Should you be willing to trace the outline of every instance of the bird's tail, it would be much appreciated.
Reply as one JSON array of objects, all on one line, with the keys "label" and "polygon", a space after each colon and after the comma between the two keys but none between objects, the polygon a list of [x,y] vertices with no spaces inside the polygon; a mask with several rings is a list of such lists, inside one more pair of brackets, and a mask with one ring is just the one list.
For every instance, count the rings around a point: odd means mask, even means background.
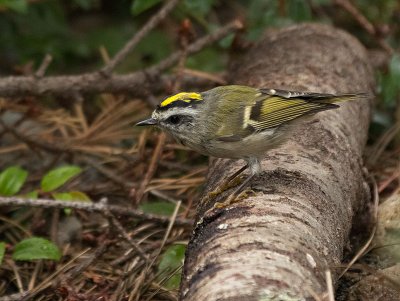
[{"label": "bird's tail", "polygon": [[318,100],[319,102],[328,103],[339,103],[352,101],[356,100],[360,100],[369,98],[370,94],[366,93],[355,93],[353,94],[345,94],[333,95],[330,97],[325,98],[327,99],[322,99]]}]

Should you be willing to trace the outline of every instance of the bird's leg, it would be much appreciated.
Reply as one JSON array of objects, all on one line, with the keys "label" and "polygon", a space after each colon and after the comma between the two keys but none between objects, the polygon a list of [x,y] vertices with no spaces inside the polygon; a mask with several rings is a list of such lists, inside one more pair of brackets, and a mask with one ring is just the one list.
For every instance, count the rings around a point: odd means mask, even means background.
[{"label": "bird's leg", "polygon": [[254,174],[251,174],[241,183],[239,187],[237,187],[234,191],[228,198],[228,199],[235,200],[246,187],[250,181],[254,176]]},{"label": "bird's leg", "polygon": [[216,203],[213,208],[222,208],[227,206],[231,204],[236,201],[238,197],[248,185],[251,180],[253,177],[261,172],[261,166],[260,162],[258,158],[250,158],[249,157],[247,166],[249,166],[251,172],[249,176],[240,184],[240,186],[235,189],[233,193],[229,195],[225,201]]},{"label": "bird's leg", "polygon": [[211,197],[215,196],[225,191],[231,187],[229,184],[239,176],[244,171],[248,168],[248,164],[245,164],[245,165],[231,175],[225,180],[214,190],[208,193],[208,196]]},{"label": "bird's leg", "polygon": [[228,178],[226,181],[226,183],[230,183],[232,181],[248,168],[248,164],[243,165],[240,169],[235,172],[230,176]]}]

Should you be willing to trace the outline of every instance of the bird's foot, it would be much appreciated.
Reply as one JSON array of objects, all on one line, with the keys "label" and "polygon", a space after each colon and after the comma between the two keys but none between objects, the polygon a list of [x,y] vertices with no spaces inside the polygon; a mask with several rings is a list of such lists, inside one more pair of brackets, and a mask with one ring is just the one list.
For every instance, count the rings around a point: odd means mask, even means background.
[{"label": "bird's foot", "polygon": [[237,186],[238,185],[243,182],[244,177],[238,176],[236,178],[226,181],[225,181],[215,189],[212,191],[207,193],[207,198],[210,199],[217,197],[217,196],[233,187]]},{"label": "bird's foot", "polygon": [[216,202],[213,207],[213,209],[220,209],[225,208],[235,203],[242,201],[242,200],[247,198],[250,196],[255,194],[255,192],[250,188],[248,188],[242,191],[238,194],[232,193],[234,194],[229,195],[227,199],[226,199],[222,202]]},{"label": "bird's foot", "polygon": [[251,196],[255,196],[255,191],[250,188],[248,188],[243,191],[235,198],[234,202],[239,202]]}]

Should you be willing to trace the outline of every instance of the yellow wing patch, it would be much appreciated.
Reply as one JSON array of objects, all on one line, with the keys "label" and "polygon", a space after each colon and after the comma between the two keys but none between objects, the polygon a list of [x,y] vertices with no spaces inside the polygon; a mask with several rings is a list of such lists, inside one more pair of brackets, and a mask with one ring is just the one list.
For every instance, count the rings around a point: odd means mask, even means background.
[{"label": "yellow wing patch", "polygon": [[297,105],[299,102],[295,100],[291,100],[287,99],[282,100],[282,98],[276,97],[271,97],[262,102],[262,104],[261,111],[262,115],[266,115],[276,111],[278,111],[282,109]]},{"label": "yellow wing patch", "polygon": [[165,99],[162,103],[161,101],[160,107],[164,107],[169,105],[177,101],[183,101],[188,103],[194,100],[196,101],[200,101],[203,100],[201,96],[201,94],[193,92],[182,92]]},{"label": "yellow wing patch", "polygon": [[270,97],[259,101],[254,105],[251,106],[251,113],[244,116],[244,125],[249,125],[259,131],[275,127],[292,120],[305,115],[315,113],[319,111],[336,108],[337,106],[333,104],[325,103],[312,102],[294,98],[295,99],[285,99],[277,97]]}]

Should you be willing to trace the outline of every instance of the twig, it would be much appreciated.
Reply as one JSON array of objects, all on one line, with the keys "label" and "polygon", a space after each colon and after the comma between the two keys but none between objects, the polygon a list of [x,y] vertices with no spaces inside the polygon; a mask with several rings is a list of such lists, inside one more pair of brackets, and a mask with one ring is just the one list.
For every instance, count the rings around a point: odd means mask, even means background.
[{"label": "twig", "polygon": [[155,173],[162,153],[166,138],[166,136],[163,132],[159,136],[157,144],[152,157],[147,171],[142,182],[141,182],[140,186],[137,191],[135,197],[136,203],[139,203],[143,196],[145,192],[146,188],[148,184],[151,180]]},{"label": "twig", "polygon": [[[178,213],[181,205],[181,201],[178,201],[175,206],[174,211],[171,217],[170,216],[170,221],[169,223],[159,250],[159,254],[160,254],[162,249],[167,241],[174,224],[176,223]],[[154,260],[155,261],[158,256],[156,256]]]},{"label": "twig", "polygon": [[[368,273],[379,279],[383,281],[387,281],[391,286],[394,289],[400,293],[400,280],[399,282],[397,278],[392,278],[391,276],[387,275],[384,273],[384,269],[377,269],[373,268],[366,264],[355,264],[350,268],[353,270],[360,270],[365,273]],[[336,268],[343,268],[343,266],[338,265],[340,266],[333,267]]]},{"label": "twig", "polygon": [[41,64],[35,74],[36,79],[37,78],[39,78],[43,77],[47,69],[52,61],[52,56],[50,54],[46,54]]},{"label": "twig", "polygon": [[0,297],[0,301],[20,301],[22,297],[25,294],[23,293],[14,293],[14,294],[3,296]]},{"label": "twig", "polygon": [[390,176],[381,183],[380,184],[378,188],[378,192],[380,193],[386,189],[394,180],[399,179],[400,175],[400,170],[397,168]]},{"label": "twig", "polygon": [[[158,79],[152,83],[152,91],[156,92],[164,89],[170,82],[170,76],[160,76],[160,72],[172,66],[180,59],[180,51],[178,51],[156,65],[145,70],[123,75],[114,75],[106,77],[97,72],[86,73],[78,75],[63,76],[51,76],[40,78],[35,78],[31,76],[16,76],[2,77],[0,80],[0,97],[13,97],[30,95],[34,96],[49,95],[60,95],[65,97],[67,95],[73,95],[73,93],[88,94],[108,92],[111,93],[124,93],[137,96],[146,96],[148,93],[145,83],[151,78]],[[192,54],[197,52],[234,31],[241,28],[243,24],[238,21],[234,21],[222,27],[212,33],[201,38],[188,46],[187,53]]]},{"label": "twig", "polygon": [[[23,134],[14,127],[9,126],[3,122],[0,118],[0,125],[7,131],[12,134],[15,138],[21,141],[34,150],[37,148],[57,155],[64,154],[85,154],[93,152],[93,147],[89,148],[82,147],[80,148],[73,145],[68,144],[61,141],[57,140],[57,143],[48,143],[39,139],[37,139],[31,136]],[[96,169],[101,172],[105,175],[105,168],[101,169],[99,164]],[[120,184],[123,183],[115,177],[111,179]],[[128,184],[127,185],[129,186],[123,185],[123,186],[128,189],[132,187]],[[134,155],[130,155],[128,159],[134,159]],[[111,172],[108,172],[106,175],[111,176]],[[109,151],[108,151],[111,156],[113,154]]]},{"label": "twig", "polygon": [[360,24],[360,26],[367,32],[372,36],[377,39],[377,41],[382,48],[390,54],[394,52],[393,48],[385,41],[380,37],[379,37],[375,27],[358,9],[357,7],[353,5],[350,1],[346,0],[335,0],[335,3],[341,7],[354,17],[353,18]]},{"label": "twig", "polygon": [[90,248],[85,250],[73,258],[65,264],[59,269],[53,273],[45,279],[36,287],[31,290],[23,292],[23,293],[14,294],[0,297],[0,301],[24,301],[28,300],[33,297],[38,293],[51,285],[51,280],[53,279],[63,272],[70,268],[75,261],[90,250]]},{"label": "twig", "polygon": [[[141,211],[124,206],[114,205],[107,205],[100,203],[92,203],[82,202],[78,200],[72,201],[65,201],[46,199],[25,199],[14,197],[0,197],[0,206],[19,206],[43,208],[69,208],[91,212],[95,212],[104,213],[107,209],[114,214],[136,218],[145,221],[160,223],[164,225],[169,223],[169,218],[152,214],[145,213]],[[191,227],[193,222],[190,220],[186,219],[177,218],[175,222],[176,226]]]},{"label": "twig", "polygon": [[149,193],[153,195],[162,199],[164,199],[174,204],[178,202],[179,200],[172,197],[158,190],[154,189],[150,190]]},{"label": "twig", "polygon": [[41,282],[38,286],[33,289],[29,291],[24,292],[24,294],[17,300],[20,301],[26,301],[34,297],[41,291],[47,288],[52,284],[52,280],[65,271],[70,268],[75,261],[86,253],[91,249],[89,248],[83,251],[77,255],[59,269],[50,275]]},{"label": "twig", "polygon": [[193,33],[193,31],[191,23],[189,19],[185,19],[182,23],[179,32],[179,36],[181,51],[181,56],[178,62],[177,67],[175,81],[173,85],[171,90],[175,93],[181,89],[181,84],[183,76],[183,72],[187,58],[187,49],[189,42],[190,37]]},{"label": "twig", "polygon": [[73,95],[75,102],[73,108],[74,106],[74,112],[78,119],[83,132],[87,132],[89,128],[88,120],[87,119],[84,112],[83,107],[84,97],[80,94],[77,93]]},{"label": "twig", "polygon": [[60,218],[60,211],[58,210],[53,210],[52,212],[50,230],[50,237],[52,241],[59,241],[58,238],[58,229]]},{"label": "twig", "polygon": [[305,291],[307,291],[312,297],[312,299],[313,297],[315,301],[322,301],[322,297],[317,294],[310,286],[306,285],[305,287]]},{"label": "twig", "polygon": [[41,269],[43,265],[43,261],[41,260],[40,260],[36,262],[35,267],[28,285],[28,291],[32,290],[34,288],[36,280],[37,280],[39,272]]},{"label": "twig", "polygon": [[[136,296],[138,292],[139,292],[144,281],[146,277],[146,270],[142,270],[138,276],[136,278],[132,289],[129,293],[129,297],[128,301],[132,300],[134,296]],[[135,299],[138,300],[138,298]]]},{"label": "twig", "polygon": [[183,74],[184,74],[199,78],[204,79],[212,83],[215,83],[221,85],[226,85],[227,83],[227,81],[221,76],[217,74],[212,74],[207,72],[196,70],[186,68],[182,70]]},{"label": "twig", "polygon": [[110,219],[112,223],[115,227],[125,239],[135,250],[143,260],[147,263],[149,262],[149,259],[143,251],[130,237],[125,230],[122,225],[118,220],[112,213],[108,211],[106,214]]},{"label": "twig", "polygon": [[169,14],[169,13],[177,4],[179,0],[169,0],[156,14],[152,16],[148,22],[137,32],[113,58],[100,72],[105,75],[109,75],[109,74],[118,64],[122,62],[125,58],[142,39]]},{"label": "twig", "polygon": [[70,271],[64,280],[68,280],[76,278],[79,275],[85,270],[106,251],[109,246],[111,242],[112,241],[107,241],[99,245],[94,252],[89,257],[84,260]]},{"label": "twig", "polygon": [[104,62],[104,63],[108,64],[111,60],[109,54],[107,50],[104,46],[100,46],[99,51],[102,58]]},{"label": "twig", "polygon": [[[158,257],[161,253],[162,249],[166,243],[172,242],[177,240],[175,238],[171,239],[172,240],[168,239],[173,226],[175,223],[176,219],[181,203],[179,200],[171,217],[170,222],[166,231],[163,239],[154,257],[151,262],[146,265],[141,274],[145,278],[141,279],[140,276],[137,278],[137,282],[135,282],[135,286],[130,295],[130,298],[137,293],[137,289],[139,285],[138,283],[144,280],[148,275],[151,271],[154,264]],[[116,266],[128,260],[132,257],[132,254],[127,254],[122,257],[124,258],[119,258],[111,263],[111,266]],[[153,245],[148,245],[150,246],[145,247],[145,251],[151,251],[157,247]],[[153,280],[148,281],[151,283]],[[132,299],[127,299],[130,300]]]},{"label": "twig", "polygon": [[[156,290],[144,301],[148,301],[153,300],[153,297],[158,294],[162,289],[163,291],[163,293],[171,293],[165,289],[162,285],[163,285],[168,281],[175,275],[180,271],[182,270],[183,264],[181,264],[181,265],[172,270],[168,275],[160,281],[160,283],[153,282],[151,286],[155,286]],[[178,300],[176,297],[171,300],[175,300],[177,301]],[[169,295],[170,299],[174,296]]]},{"label": "twig", "polygon": [[[174,211],[171,217],[170,222],[164,236],[161,244],[158,250],[151,263],[151,264],[146,267],[147,273],[148,273],[161,253],[162,250],[166,243],[174,224],[176,220],[177,214],[178,214],[181,203],[179,200],[175,207]],[[151,295],[150,297],[145,300],[148,301],[153,297]]]},{"label": "twig", "polygon": [[13,271],[15,276],[16,284],[20,293],[23,293],[24,291],[24,290],[20,273],[19,274],[18,268],[13,260],[9,260],[8,263],[9,267],[10,265]]},{"label": "twig", "polygon": [[398,121],[383,134],[378,140],[372,148],[368,161],[367,161],[369,165],[374,165],[381,156],[384,151],[387,147],[389,143],[393,140],[400,130],[400,121]]},{"label": "twig", "polygon": [[76,277],[80,274],[92,264],[94,260],[98,258],[102,254],[106,251],[108,246],[109,246],[110,242],[100,245],[88,258],[84,260],[78,265],[71,270],[66,277],[56,279],[56,281],[52,282],[52,279],[56,278],[60,274],[68,269],[72,264],[75,261],[80,257],[89,251],[90,249],[85,250],[66,263],[63,267],[56,271],[45,279],[36,287],[31,290],[24,292],[18,301],[26,301],[36,296],[38,293],[52,285],[57,286],[60,282],[72,279]]},{"label": "twig", "polygon": [[[111,266],[116,267],[120,265],[125,263],[125,262],[130,260],[137,255],[131,252],[127,252],[118,258],[117,258],[110,263]],[[151,252],[155,249],[160,247],[158,246],[161,245],[161,242],[157,242],[143,247],[144,253]],[[166,244],[168,244],[176,242],[176,238],[174,237],[168,239],[167,240]]]},{"label": "twig", "polygon": [[376,35],[376,31],[374,25],[359,11],[357,7],[356,7],[350,2],[346,0],[335,0],[335,3],[340,6],[353,16],[356,20],[369,34],[374,36]]},{"label": "twig", "polygon": [[6,125],[4,121],[0,119],[0,125],[7,131],[11,133],[14,137],[23,142],[27,144],[28,146],[33,148],[38,147],[49,152],[54,153],[67,153],[71,152],[71,149],[70,149],[64,145],[59,144],[61,143],[55,144],[50,144],[30,137],[21,133],[16,129],[7,125]]},{"label": "twig", "polygon": [[379,197],[378,188],[375,179],[371,176],[372,185],[373,189],[374,213],[374,225],[370,235],[367,241],[361,248],[347,265],[343,272],[339,275],[338,279],[340,279],[351,267],[361,256],[363,256],[370,245],[375,235],[377,228],[378,213]]},{"label": "twig", "polygon": [[104,176],[125,189],[129,190],[134,186],[130,183],[124,178],[118,175],[113,171],[107,168],[95,160],[89,157],[84,157],[83,160],[85,162],[102,174]]},{"label": "twig", "polygon": [[[231,32],[242,28],[243,24],[238,20],[232,21],[234,22],[229,23],[223,27],[208,35],[199,39],[193,43],[188,46],[187,50],[187,54],[190,54],[198,52],[206,46],[211,44],[216,41],[219,40]],[[182,55],[181,50],[172,54],[167,58],[162,61],[155,66],[149,68],[149,72],[154,73],[159,73],[164,70],[172,66],[177,62],[178,62]]]},{"label": "twig", "polygon": [[331,272],[330,270],[326,270],[325,273],[327,286],[328,298],[329,301],[335,301],[334,294],[333,284]]},{"label": "twig", "polygon": [[362,263],[361,268],[372,274],[380,280],[388,282],[393,289],[395,289],[399,294],[400,292],[400,282],[397,277],[392,277],[388,275],[385,274],[383,270],[376,270],[365,264],[363,264]]},{"label": "twig", "polygon": [[167,168],[171,170],[177,171],[188,172],[193,170],[193,166],[192,166],[188,164],[184,164],[180,162],[173,162],[161,160],[159,163],[160,166]]},{"label": "twig", "polygon": [[[32,234],[30,230],[24,228],[20,223],[21,221],[16,220],[9,218],[11,219],[9,219],[4,216],[0,216],[0,221],[2,221],[9,224],[14,227],[19,229],[22,232],[28,237],[32,236]],[[0,233],[4,233],[3,231],[7,229],[7,226],[6,228],[4,224],[3,226],[0,230]]]}]

